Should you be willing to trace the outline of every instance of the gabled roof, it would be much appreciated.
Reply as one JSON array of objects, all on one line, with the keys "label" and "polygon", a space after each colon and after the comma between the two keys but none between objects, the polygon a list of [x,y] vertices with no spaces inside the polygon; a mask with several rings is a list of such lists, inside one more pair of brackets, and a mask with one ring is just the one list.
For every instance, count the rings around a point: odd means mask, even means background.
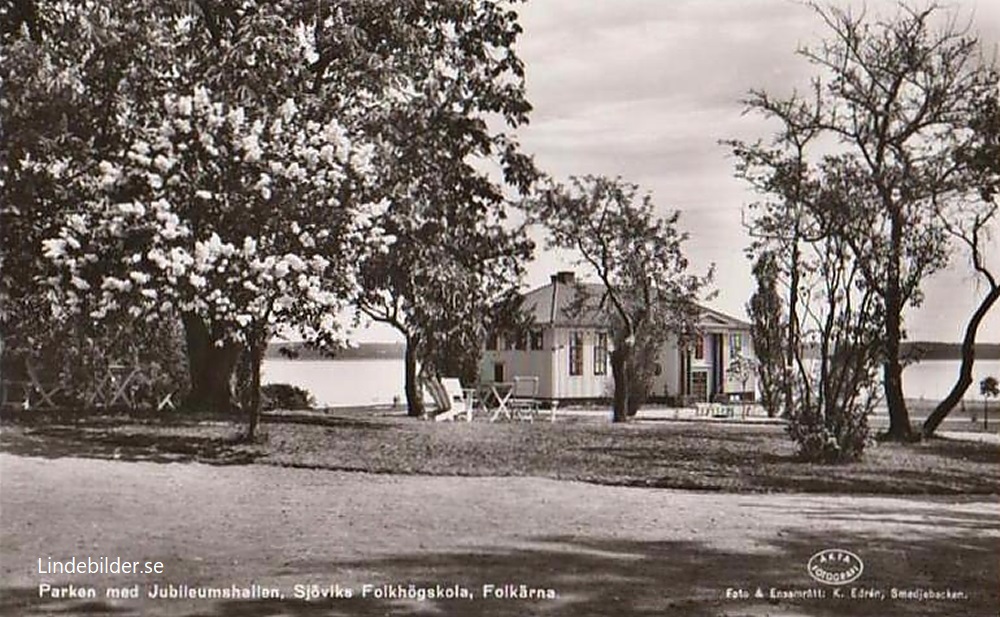
[{"label": "gabled roof", "polygon": [[[533,319],[535,325],[544,325],[578,327],[607,327],[609,323],[607,307],[602,305],[602,301],[607,302],[604,297],[604,286],[598,284],[573,282],[571,277],[556,275],[549,284],[527,292],[524,297],[523,307]],[[699,328],[745,330],[751,328],[749,323],[700,304],[701,314],[698,324]]]},{"label": "gabled roof", "polygon": [[734,329],[747,330],[751,328],[751,324],[744,320],[739,319],[710,308],[703,305],[699,305],[701,312],[701,317],[698,324],[700,328],[709,328],[714,327]]},{"label": "gabled roof", "polygon": [[595,284],[581,283],[570,283],[554,281],[549,284],[531,291],[525,295],[523,307],[533,318],[535,324],[543,325],[590,326],[609,326],[607,315],[600,305],[603,295],[603,287]]}]

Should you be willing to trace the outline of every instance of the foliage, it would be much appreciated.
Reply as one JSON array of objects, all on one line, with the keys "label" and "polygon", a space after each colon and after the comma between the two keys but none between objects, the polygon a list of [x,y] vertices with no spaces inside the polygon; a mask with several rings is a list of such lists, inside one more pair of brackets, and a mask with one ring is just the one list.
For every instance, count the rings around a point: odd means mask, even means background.
[{"label": "foliage", "polygon": [[243,107],[214,100],[208,90],[199,87],[191,94],[163,97],[163,121],[141,132],[120,161],[101,162],[96,198],[69,216],[57,237],[44,242],[46,256],[61,268],[62,307],[100,319],[123,306],[134,317],[153,311],[196,313],[215,323],[224,323],[230,336],[243,337],[251,324],[297,323],[306,310],[321,311],[333,305],[342,284],[330,262],[345,251],[344,242],[362,234],[357,221],[365,221],[366,211],[341,205],[339,193],[348,189],[347,172],[367,165],[367,155],[348,141],[345,131],[334,119],[323,124],[303,118],[292,98],[278,109],[247,112]]},{"label": "foliage", "polygon": [[773,417],[779,415],[783,401],[783,394],[786,390],[785,382],[788,378],[786,356],[787,345],[782,303],[778,290],[779,267],[773,251],[762,251],[754,264],[753,273],[757,282],[757,288],[747,307],[751,323],[751,336],[757,360],[757,370],[763,406],[769,416]]},{"label": "foliage", "polygon": [[[877,367],[883,357],[884,298],[868,282],[864,273],[873,266],[849,238],[851,227],[867,206],[863,175],[849,159],[832,155],[813,163],[806,155],[819,131],[808,127],[817,120],[817,112],[801,99],[778,102],[760,94],[750,101],[751,107],[783,123],[771,147],[730,142],[737,159],[737,174],[770,200],[752,205],[751,233],[756,237],[748,252],[758,260],[754,271],[763,284],[750,305],[758,332],[764,324],[772,341],[763,341],[762,370],[774,378],[767,396],[776,397],[783,391],[790,433],[805,460],[831,462],[856,459],[861,455],[868,439],[867,418],[876,404]],[[787,311],[787,335],[774,321],[774,311]],[[777,306],[777,287],[785,288],[787,307]]]},{"label": "foliage", "polygon": [[266,410],[282,409],[287,410],[297,410],[310,409],[315,406],[315,400],[308,391],[300,387],[288,384],[271,383],[263,385],[261,390],[262,402],[262,408]]},{"label": "foliage", "polygon": [[[31,382],[30,370],[46,389],[56,389],[49,398],[60,407],[97,407],[109,403],[112,394],[119,386],[111,381],[111,367],[121,367],[125,372],[115,374],[115,379],[130,377],[125,394],[137,407],[154,408],[165,395],[174,394],[174,401],[189,388],[183,347],[183,336],[179,323],[166,321],[138,321],[122,324],[118,322],[95,323],[78,320],[52,322],[50,331],[44,334],[20,333],[30,348],[18,347],[4,349],[3,374],[5,382]],[[134,368],[139,370],[138,377],[129,375]]]},{"label": "foliage", "polygon": [[[361,284],[354,303],[365,317],[388,324],[404,335],[407,345],[406,390],[410,415],[421,415],[422,397],[416,387],[416,362],[428,373],[475,378],[484,332],[511,321],[518,283],[532,247],[522,230],[507,224],[507,193],[525,192],[536,175],[531,159],[520,153],[517,142],[505,131],[525,124],[530,107],[525,98],[523,65],[513,48],[520,30],[516,14],[491,1],[475,3],[410,3],[403,10],[405,17],[386,24],[381,19],[362,20],[365,35],[393,41],[392,54],[402,56],[401,77],[406,80],[411,96],[395,100],[367,121],[367,130],[388,146],[381,151],[390,155],[375,159],[379,180],[375,192],[390,205],[379,222],[396,240],[391,252],[371,254],[360,265]],[[427,33],[426,21],[446,24]],[[352,10],[365,11],[363,4]]]},{"label": "foliage", "polygon": [[96,325],[87,317],[69,319],[53,315],[47,288],[39,280],[51,273],[51,264],[42,256],[42,241],[57,234],[66,212],[77,205],[81,188],[76,179],[130,138],[128,128],[113,121],[114,111],[128,101],[130,113],[136,113],[160,92],[153,77],[166,69],[154,49],[160,44],[150,34],[171,11],[167,7],[145,6],[138,2],[120,3],[113,11],[97,3],[25,2],[0,6],[4,25],[0,55],[0,126],[0,248],[0,326],[5,360],[16,366],[28,360],[49,376],[59,375],[71,398],[86,398],[94,380],[100,380],[108,363],[130,361],[132,357],[162,352],[176,386],[186,381],[174,372],[173,348],[165,349],[164,344],[178,344],[172,318],[139,325],[126,315]]},{"label": "foliage", "polygon": [[601,283],[601,295],[597,303],[609,318],[614,348],[611,352],[612,372],[615,384],[614,419],[622,422],[638,408],[639,401],[632,401],[635,383],[641,382],[641,372],[651,367],[648,358],[642,359],[642,350],[659,349],[669,336],[685,336],[694,331],[699,316],[698,295],[711,279],[711,271],[703,276],[690,274],[683,248],[687,235],[677,229],[679,213],[675,212],[664,219],[657,215],[650,195],[638,196],[639,187],[616,178],[587,176],[571,178],[569,187],[553,183],[541,190],[533,205],[535,219],[545,225],[550,235],[549,246],[576,251],[578,263],[587,265]]},{"label": "foliage", "polygon": [[865,265],[851,252],[838,227],[851,217],[850,204],[854,203],[852,176],[840,177],[830,168],[819,171],[825,177],[810,203],[816,208],[808,212],[805,222],[816,238],[803,247],[800,269],[803,295],[808,299],[800,305],[803,341],[818,351],[818,360],[811,362],[805,358],[805,347],[801,346],[793,352],[797,369],[793,383],[797,394],[789,421],[789,430],[805,460],[828,462],[853,460],[861,456],[868,439],[867,417],[873,412],[877,399],[877,365],[882,355],[882,333],[880,327],[883,305],[879,296],[872,288],[860,283]]},{"label": "foliage", "polygon": [[[505,224],[505,186],[524,191],[535,177],[534,167],[510,135],[493,129],[499,117],[512,129],[527,121],[522,64],[512,49],[520,30],[515,13],[495,3],[368,1],[330,8],[322,4],[239,2],[158,5],[144,0],[119,0],[108,5],[48,3],[15,39],[23,48],[24,75],[41,74],[48,65],[30,60],[45,57],[57,79],[68,75],[70,97],[99,101],[107,146],[69,161],[33,142],[24,173],[35,173],[70,196],[47,216],[55,225],[36,233],[27,253],[38,255],[40,240],[49,239],[46,256],[58,266],[59,303],[95,319],[114,319],[121,313],[183,313],[193,374],[220,368],[224,388],[234,365],[244,380],[255,380],[264,340],[279,326],[298,326],[310,340],[329,346],[336,343],[335,309],[350,295],[368,316],[394,324],[412,340],[419,359],[441,371],[474,366],[482,325],[513,313],[495,308],[510,305],[530,243]],[[50,116],[40,87],[25,108],[37,124]],[[81,58],[99,57],[104,70],[81,70]],[[92,140],[91,125],[83,125],[79,141]],[[88,34],[64,45],[68,31]],[[483,169],[497,165],[504,183]],[[122,43],[102,46],[103,36]],[[66,132],[50,122],[60,140]],[[239,347],[249,347],[237,363]]]},{"label": "foliage", "polygon": [[[110,4],[39,3],[37,15],[13,41],[11,70],[27,87],[15,92],[9,111],[26,128],[13,136],[9,183],[18,207],[48,212],[49,217],[14,217],[31,227],[33,219],[48,221],[48,227],[28,236],[26,255],[44,255],[56,269],[47,280],[56,293],[52,300],[62,317],[109,321],[184,314],[186,323],[205,323],[216,345],[228,340],[250,345],[252,360],[274,327],[283,322],[301,326],[313,337],[327,336],[334,329],[329,314],[349,285],[350,247],[381,251],[380,233],[368,224],[375,211],[352,195],[363,183],[372,149],[350,135],[351,116],[359,110],[334,106],[306,90],[310,50],[303,40],[304,17],[284,5],[233,3],[197,7],[120,1]],[[78,103],[95,122],[65,123]],[[34,283],[43,272],[36,268],[26,279]]]},{"label": "foliage", "polygon": [[[122,308],[135,318],[151,312],[195,314],[248,348],[251,380],[259,379],[259,364],[264,344],[280,324],[297,324],[313,336],[334,329],[330,315],[346,292],[351,246],[378,247],[380,242],[368,223],[376,213],[364,204],[344,202],[344,195],[352,190],[355,178],[367,173],[368,151],[351,143],[344,128],[333,118],[323,118],[312,101],[289,98],[276,108],[251,108],[216,97],[201,85],[189,94],[163,96],[160,119],[140,128],[130,148],[118,159],[102,161],[89,182],[94,196],[68,217],[57,238],[44,241],[45,254],[62,272],[50,280],[60,292],[60,308],[99,320]],[[254,410],[255,401],[248,397],[243,409]]]},{"label": "foliage", "polygon": [[1000,397],[1000,383],[994,376],[988,376],[980,381],[980,393],[985,398],[996,397]]}]

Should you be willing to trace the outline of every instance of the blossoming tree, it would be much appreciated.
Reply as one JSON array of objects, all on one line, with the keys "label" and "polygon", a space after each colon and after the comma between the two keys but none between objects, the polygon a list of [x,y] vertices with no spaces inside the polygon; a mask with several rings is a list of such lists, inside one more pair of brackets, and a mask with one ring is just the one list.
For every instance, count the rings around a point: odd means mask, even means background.
[{"label": "blossoming tree", "polygon": [[[92,385],[107,357],[133,357],[174,342],[172,323],[139,323],[127,318],[96,323],[88,318],[52,319],[45,285],[38,284],[52,266],[42,254],[41,240],[55,236],[67,213],[76,208],[91,188],[80,182],[100,160],[116,155],[131,138],[132,123],[118,121],[123,117],[139,117],[171,87],[172,38],[160,35],[171,23],[172,5],[135,0],[128,2],[24,2],[0,4],[0,138],[0,333],[3,343],[4,378],[15,378],[32,362],[49,379],[57,379],[68,393],[80,395]],[[171,366],[172,383],[183,382],[183,361]]]},{"label": "blossoming tree", "polygon": [[314,101],[288,98],[276,109],[247,107],[222,100],[205,87],[196,87],[191,94],[163,96],[162,120],[144,128],[120,161],[102,161],[91,181],[101,188],[69,218],[57,237],[44,242],[46,254],[63,272],[50,281],[60,290],[63,307],[100,319],[122,308],[133,315],[176,311],[210,322],[222,336],[219,344],[236,343],[246,347],[251,381],[244,408],[250,411],[249,433],[253,435],[260,406],[259,391],[260,363],[268,337],[281,325],[299,325],[311,338],[330,334],[335,326],[332,316],[351,285],[349,264],[359,250],[380,250],[382,237],[370,222],[379,214],[379,206],[351,200],[369,172],[371,148],[354,142],[334,117],[324,120]]},{"label": "blossoming tree", "polygon": [[[215,3],[158,3],[151,0],[106,1],[30,3],[14,38],[23,48],[24,79],[36,95],[25,106],[26,146],[16,157],[21,188],[35,186],[39,177],[62,193],[47,215],[22,217],[35,231],[23,248],[42,257],[40,240],[47,237],[45,261],[58,267],[51,279],[58,308],[96,320],[123,314],[175,313],[183,317],[192,382],[190,401],[200,407],[224,408],[230,405],[229,383],[241,346],[279,324],[302,326],[312,338],[330,332],[335,299],[360,289],[348,265],[372,264],[362,281],[383,296],[416,298],[435,321],[409,320],[423,331],[442,332],[440,316],[465,325],[476,322],[471,313],[443,313],[434,299],[453,297],[456,279],[463,290],[484,289],[491,282],[516,280],[523,240],[505,244],[503,185],[475,165],[500,163],[507,185],[524,185],[533,168],[510,136],[488,129],[498,118],[515,125],[526,118],[521,63],[510,49],[519,30],[515,14],[497,3],[371,1],[343,4],[226,0]],[[87,111],[83,120],[65,127],[46,106],[54,90],[36,76],[65,81],[62,114],[72,119],[74,106]],[[417,241],[405,260],[387,260],[385,228],[391,224]],[[383,273],[422,272],[417,288],[382,287],[376,271],[384,264]],[[446,269],[439,249],[454,239],[454,229],[468,232]],[[481,309],[495,294],[461,294]],[[67,155],[58,140],[80,145]],[[22,201],[41,204],[38,194],[25,194]]]}]

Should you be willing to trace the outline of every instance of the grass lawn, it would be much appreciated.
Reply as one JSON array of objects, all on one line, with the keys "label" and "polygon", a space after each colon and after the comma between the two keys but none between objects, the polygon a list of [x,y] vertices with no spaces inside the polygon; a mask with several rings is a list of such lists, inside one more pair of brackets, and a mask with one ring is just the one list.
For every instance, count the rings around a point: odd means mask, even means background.
[{"label": "grass lawn", "polygon": [[130,460],[181,461],[192,460],[221,464],[256,464],[392,474],[480,476],[530,476],[613,485],[747,492],[803,492],[909,494],[996,494],[1000,487],[1000,445],[941,439],[915,444],[872,444],[861,462],[835,466],[806,464],[796,460],[794,448],[781,426],[658,421],[613,425],[596,418],[561,418],[555,423],[435,423],[357,411],[270,416],[262,427],[267,438],[255,446],[236,443],[240,425],[224,422],[198,422],[175,415],[145,421],[121,416],[6,424],[0,436],[0,451],[47,457],[72,456]]}]

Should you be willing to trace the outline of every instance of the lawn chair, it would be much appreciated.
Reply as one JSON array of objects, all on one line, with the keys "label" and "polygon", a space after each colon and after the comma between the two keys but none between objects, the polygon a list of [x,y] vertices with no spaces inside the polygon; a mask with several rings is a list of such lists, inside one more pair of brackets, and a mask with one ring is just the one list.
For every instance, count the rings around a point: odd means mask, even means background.
[{"label": "lawn chair", "polygon": [[[471,422],[475,404],[475,390],[463,388],[459,378],[442,378],[440,384],[444,400],[440,401],[435,394],[436,388],[430,388],[431,393],[439,407],[442,411],[434,417],[435,421],[455,420],[464,413],[467,422]],[[442,395],[439,391],[438,396]]]},{"label": "lawn chair", "polygon": [[510,409],[515,419],[533,421],[538,413],[539,403],[537,397],[539,386],[539,378],[535,376],[528,377],[514,377],[514,384],[511,396],[507,404]]}]

